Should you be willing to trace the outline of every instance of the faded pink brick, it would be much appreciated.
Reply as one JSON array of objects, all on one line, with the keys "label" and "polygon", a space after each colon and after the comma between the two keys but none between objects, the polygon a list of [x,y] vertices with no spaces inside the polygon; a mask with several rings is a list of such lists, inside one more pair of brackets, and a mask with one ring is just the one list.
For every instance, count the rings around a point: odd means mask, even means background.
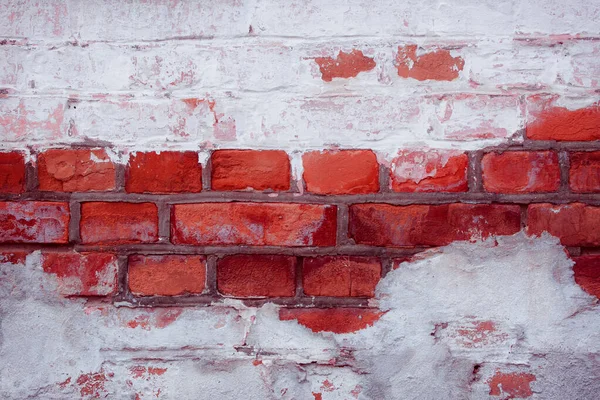
[{"label": "faded pink brick", "polygon": [[87,253],[48,251],[43,253],[42,258],[42,263],[44,272],[56,275],[58,282],[58,291],[64,296],[104,296],[112,294],[116,291],[117,278],[117,259],[114,254],[102,253]]},{"label": "faded pink brick", "polygon": [[9,243],[68,243],[68,228],[70,217],[68,204],[60,202],[42,202],[33,201],[29,202],[0,202],[0,242]]}]

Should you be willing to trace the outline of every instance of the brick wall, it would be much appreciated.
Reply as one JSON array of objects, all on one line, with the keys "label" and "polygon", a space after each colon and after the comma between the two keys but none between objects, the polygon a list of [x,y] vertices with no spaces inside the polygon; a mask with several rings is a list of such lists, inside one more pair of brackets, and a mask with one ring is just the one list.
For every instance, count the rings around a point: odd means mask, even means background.
[{"label": "brick wall", "polygon": [[[220,3],[173,1],[83,3],[59,0],[41,3],[29,1],[0,4],[0,164],[0,315],[6,321],[0,331],[0,352],[6,360],[0,392],[3,398],[235,398],[570,398],[593,399],[600,388],[600,339],[598,335],[600,284],[600,53],[599,5],[594,2],[405,2],[229,1]],[[33,367],[36,349],[49,357]]]}]

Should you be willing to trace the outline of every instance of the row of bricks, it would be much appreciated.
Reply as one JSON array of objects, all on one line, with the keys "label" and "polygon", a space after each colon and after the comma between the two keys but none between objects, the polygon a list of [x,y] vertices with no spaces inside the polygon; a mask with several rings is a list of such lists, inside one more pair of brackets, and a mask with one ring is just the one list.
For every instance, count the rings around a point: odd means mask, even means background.
[{"label": "row of bricks", "polygon": [[[336,256],[298,258],[280,255],[258,255],[238,254],[218,258],[216,264],[216,289],[219,295],[238,298],[293,297],[299,295],[314,297],[352,297],[369,298],[374,296],[375,289],[382,275],[382,261],[374,257]],[[127,276],[128,290],[135,296],[173,296],[210,294],[207,284],[207,263],[205,255],[138,255],[128,256]],[[108,253],[88,253],[44,251],[42,255],[42,265],[45,272],[55,274],[58,280],[58,289],[63,296],[108,296],[117,293],[118,264],[116,255]],[[600,297],[600,255],[575,256],[575,279],[586,291]],[[15,261],[15,257],[24,257],[25,253],[0,253],[0,262]],[[397,269],[407,258],[392,260],[392,268]],[[301,291],[297,289],[297,274],[301,275]]]},{"label": "row of bricks", "polygon": [[[210,185],[212,190],[225,191],[253,189],[259,191],[288,191],[292,188],[290,158],[286,152],[277,150],[217,150],[212,153],[210,165]],[[484,190],[491,193],[530,193],[558,191],[562,179],[558,151],[542,151],[520,151],[490,152],[483,155],[481,162],[481,176]],[[348,194],[375,193],[380,191],[380,167],[375,153],[369,150],[342,150],[304,153],[302,159],[304,171],[303,177],[307,192],[317,194]],[[116,166],[102,149],[52,149],[39,154],[37,158],[37,178],[39,190],[69,192],[112,191],[117,189]],[[406,151],[400,153],[390,164],[390,188],[397,192],[465,192],[469,190],[468,179],[469,158],[466,153],[453,151]],[[167,152],[132,153],[125,174],[125,191],[132,193],[197,193],[202,191],[202,168],[196,152]],[[569,188],[576,193],[600,193],[600,151],[571,152],[568,157],[569,171]],[[0,153],[0,193],[22,193],[25,189],[26,167],[24,157],[20,152]]]},{"label": "row of bricks", "polygon": [[[377,203],[353,204],[348,207],[348,238],[338,237],[338,206],[332,205],[286,203],[222,202],[214,203],[174,204],[169,206],[170,218],[170,242],[176,245],[199,245],[212,246],[242,245],[298,247],[309,246],[324,247],[355,243],[365,245],[399,247],[447,245],[453,241],[493,235],[510,235],[522,230],[522,206],[510,204],[473,204],[455,203],[435,205],[394,205]],[[155,203],[85,202],[80,205],[79,238],[71,237],[71,241],[91,245],[117,245],[166,241],[159,233],[159,210]],[[0,243],[69,243],[70,210],[67,202],[23,202],[0,202]],[[525,214],[528,233],[538,235],[545,231],[558,237],[565,246],[600,246],[600,207],[579,203],[556,205],[540,203],[529,205]]]}]

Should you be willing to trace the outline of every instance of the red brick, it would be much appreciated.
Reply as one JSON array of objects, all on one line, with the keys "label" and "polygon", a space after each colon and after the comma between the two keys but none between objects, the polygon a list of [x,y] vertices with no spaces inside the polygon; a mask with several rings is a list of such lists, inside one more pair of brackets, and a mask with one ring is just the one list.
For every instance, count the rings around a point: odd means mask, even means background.
[{"label": "red brick", "polygon": [[468,158],[466,154],[453,151],[403,151],[393,160],[390,173],[392,189],[397,192],[464,192],[468,190],[467,176]]},{"label": "red brick", "polygon": [[574,257],[575,264],[573,267],[575,281],[588,293],[600,299],[600,255],[588,255],[586,256]]},{"label": "red brick", "polygon": [[323,257],[305,258],[303,261],[303,285],[304,293],[310,296],[359,297],[374,297],[375,288],[381,277],[381,264],[376,258],[356,257],[350,257],[340,256],[338,257]]},{"label": "red brick", "polygon": [[539,235],[545,231],[559,238],[562,244],[568,246],[596,246],[600,245],[600,207],[589,206],[581,203],[574,203],[563,205],[555,205],[544,203],[540,204],[531,204],[528,208],[528,233],[534,235]]},{"label": "red brick", "polygon": [[370,193],[379,192],[379,167],[376,156],[371,150],[342,150],[340,151],[310,152],[303,155],[304,172],[303,176],[308,192],[319,194],[347,194]]},{"label": "red brick", "polygon": [[493,396],[503,396],[502,399],[513,399],[517,398],[522,399],[527,398],[533,395],[533,392],[530,386],[531,382],[536,381],[536,376],[529,373],[518,372],[510,373],[497,370],[494,376],[490,378],[487,382],[490,388],[489,394]]},{"label": "red brick", "polygon": [[281,308],[279,316],[281,320],[297,320],[298,323],[310,329],[314,332],[331,332],[340,334],[355,332],[373,325],[384,313],[376,309],[354,308],[328,308],[324,309],[308,308],[297,308],[291,309]]},{"label": "red brick", "polygon": [[44,272],[56,275],[58,282],[58,288],[61,295],[66,296],[105,296],[113,294],[116,290],[117,286],[117,259],[115,255],[106,253],[50,252],[46,250],[42,255],[42,263]]},{"label": "red brick", "polygon": [[173,206],[171,221],[172,242],[176,244],[211,245],[265,245],[288,246],[333,246],[336,242],[336,229],[337,207],[327,205],[271,203],[203,203],[201,204],[177,204]]},{"label": "red brick", "polygon": [[80,230],[81,238],[84,243],[107,244],[119,244],[156,242],[158,235],[158,211],[156,205],[152,203],[93,202],[88,202],[81,205],[81,215]]},{"label": "red brick", "polygon": [[15,251],[6,251],[0,252],[0,263],[21,264],[25,264],[27,255],[31,253],[27,251],[17,250]]},{"label": "red brick", "polygon": [[440,205],[420,205],[398,206],[383,204],[359,204],[350,206],[349,227],[350,236],[358,243],[379,246],[433,246],[446,245],[456,240],[464,240],[495,235],[510,235],[520,231],[520,209],[519,205],[477,204],[469,204],[455,203]]},{"label": "red brick", "polygon": [[202,167],[199,162],[197,153],[190,151],[185,152],[163,151],[159,153],[153,152],[139,152],[131,155],[127,166],[125,187],[127,192],[134,193],[197,193],[202,191]]},{"label": "red brick", "polygon": [[464,60],[460,57],[453,57],[448,50],[439,49],[425,53],[421,55],[417,55],[417,45],[408,45],[403,47],[399,47],[396,62],[397,69],[399,77],[408,78],[412,78],[421,81],[428,80],[451,81],[459,77],[459,72],[463,70],[464,64]]},{"label": "red brick", "polygon": [[156,295],[167,296],[175,296],[189,293],[198,294],[202,293],[205,287],[206,273],[205,257],[192,255],[164,255],[150,256],[136,255],[129,257],[128,277],[129,287],[133,295],[150,296]]},{"label": "red brick", "polygon": [[25,163],[23,154],[16,152],[11,152],[7,153],[0,153],[0,193],[22,193],[25,188]]},{"label": "red brick", "polygon": [[600,151],[594,152],[579,152],[571,153],[570,158],[570,172],[569,183],[572,191],[579,193],[596,193],[600,192]]},{"label": "red brick", "polygon": [[0,242],[9,243],[68,243],[68,228],[70,217],[68,204],[61,202],[43,202],[31,201],[29,202],[0,202]]},{"label": "red brick", "polygon": [[356,77],[360,72],[369,71],[375,68],[376,64],[373,58],[365,56],[361,50],[353,50],[348,53],[341,51],[335,59],[331,57],[319,57],[314,60],[319,66],[323,81],[331,82],[333,78],[349,78]]},{"label": "red brick", "polygon": [[526,130],[526,135],[529,139],[540,140],[573,141],[585,141],[600,140],[600,107],[597,103],[589,107],[575,110],[570,110],[563,107],[548,107],[535,114],[535,120],[527,125]]},{"label": "red brick", "polygon": [[296,263],[295,257],[276,255],[234,255],[224,257],[217,262],[217,284],[219,292],[224,295],[238,297],[290,297],[295,295],[295,268]]},{"label": "red brick", "polygon": [[516,193],[549,192],[556,191],[560,185],[560,170],[557,153],[552,151],[527,152],[519,151],[499,153],[488,153],[483,156],[482,163],[482,169],[483,185],[486,191],[496,193]]},{"label": "red brick", "polygon": [[38,173],[39,189],[43,191],[81,192],[92,191],[106,191],[115,189],[115,166],[103,149],[92,150],[88,149],[51,149],[38,155]]},{"label": "red brick", "polygon": [[211,157],[212,165],[212,175],[211,182],[213,190],[245,190],[250,188],[256,190],[269,190],[284,191],[290,189],[290,164],[288,155],[285,151],[271,150],[258,151],[252,150],[220,150],[213,152]]}]

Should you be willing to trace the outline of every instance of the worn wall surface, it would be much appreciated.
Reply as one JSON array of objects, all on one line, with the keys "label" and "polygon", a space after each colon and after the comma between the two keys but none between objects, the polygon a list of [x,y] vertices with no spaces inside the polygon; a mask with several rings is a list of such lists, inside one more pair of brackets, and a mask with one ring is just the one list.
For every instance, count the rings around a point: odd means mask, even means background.
[{"label": "worn wall surface", "polygon": [[1,0],[0,11],[0,398],[5,399],[477,399],[599,399],[600,383],[600,1],[509,0],[305,1],[246,0],[207,1],[149,0],[143,1]]}]

